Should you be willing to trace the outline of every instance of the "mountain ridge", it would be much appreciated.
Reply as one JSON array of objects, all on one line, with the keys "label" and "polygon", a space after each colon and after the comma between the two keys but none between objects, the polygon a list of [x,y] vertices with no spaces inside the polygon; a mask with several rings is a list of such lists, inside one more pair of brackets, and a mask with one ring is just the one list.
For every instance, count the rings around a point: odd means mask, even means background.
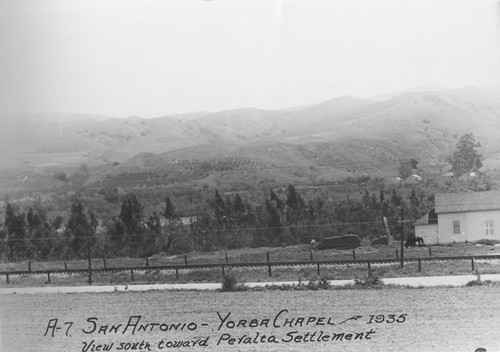
[{"label": "mountain ridge", "polygon": [[[126,119],[78,114],[24,114],[0,118],[0,169],[72,169],[83,163],[93,167],[100,167],[104,174],[117,174],[112,168],[119,163],[121,172],[133,172],[137,165],[132,158],[145,153],[154,154],[158,164],[173,165],[177,162],[212,160],[223,158],[253,160],[253,164],[271,168],[289,166],[316,168],[327,167],[345,172],[348,159],[355,169],[377,170],[384,168],[386,163],[397,163],[400,158],[414,157],[424,162],[437,161],[443,162],[452,151],[458,138],[465,133],[472,132],[481,143],[484,157],[495,165],[500,159],[500,142],[497,137],[500,126],[500,100],[493,92],[472,87],[449,90],[410,91],[394,95],[382,100],[342,96],[311,105],[294,108],[270,110],[251,108],[235,109],[216,112],[200,112],[162,116],[150,119],[133,116]],[[375,165],[372,169],[363,165]]]}]

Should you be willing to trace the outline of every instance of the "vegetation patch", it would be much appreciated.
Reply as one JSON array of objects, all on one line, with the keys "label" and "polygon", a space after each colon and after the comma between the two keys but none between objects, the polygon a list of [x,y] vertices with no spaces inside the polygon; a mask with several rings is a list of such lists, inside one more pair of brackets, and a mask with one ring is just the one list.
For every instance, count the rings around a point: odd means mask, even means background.
[{"label": "vegetation patch", "polygon": [[500,244],[500,242],[499,240],[483,239],[482,239],[475,242],[474,243],[476,244],[492,246],[499,244]]},{"label": "vegetation patch", "polygon": [[481,274],[478,269],[477,271],[476,269],[476,279],[469,282],[465,285],[466,287],[479,286],[486,285],[490,285],[492,282],[488,280],[487,281],[483,281],[481,278]]},{"label": "vegetation patch", "polygon": [[369,288],[381,288],[385,285],[381,279],[377,274],[372,272],[368,275],[360,279],[355,279],[354,286],[356,288],[360,288],[364,289]]},{"label": "vegetation patch", "polygon": [[231,270],[228,270],[224,275],[222,280],[222,284],[221,291],[224,292],[229,292],[244,291],[248,290],[248,287],[244,284],[242,283],[238,283],[236,277],[235,273]]}]

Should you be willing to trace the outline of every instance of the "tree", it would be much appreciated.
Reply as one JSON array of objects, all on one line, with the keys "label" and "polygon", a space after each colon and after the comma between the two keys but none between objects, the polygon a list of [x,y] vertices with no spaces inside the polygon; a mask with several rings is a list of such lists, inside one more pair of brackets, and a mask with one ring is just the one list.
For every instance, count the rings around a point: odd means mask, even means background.
[{"label": "tree", "polygon": [[270,192],[270,200],[273,202],[275,202],[276,208],[277,209],[280,211],[281,211],[284,209],[284,205],[285,203],[277,196],[275,192],[271,189]]},{"label": "tree", "polygon": [[227,214],[230,218],[234,210],[234,206],[230,196],[228,194],[226,197],[225,205],[227,212]]},{"label": "tree", "polygon": [[130,250],[135,253],[138,253],[141,249],[142,242],[143,222],[142,206],[134,193],[127,193],[122,202],[120,213],[117,221],[114,222],[114,225],[111,229],[111,236],[119,246],[124,246],[127,251],[127,255],[131,254]]},{"label": "tree", "polygon": [[370,195],[367,189],[365,189],[361,202],[362,202],[363,206],[368,207],[370,206]]},{"label": "tree", "polygon": [[413,171],[413,170],[417,168],[418,162],[416,159],[412,158],[410,159],[406,159],[400,160],[398,169],[399,175],[403,180],[405,180],[412,175]]},{"label": "tree", "polygon": [[28,255],[29,249],[27,235],[26,230],[25,214],[16,214],[14,207],[9,203],[7,203],[5,211],[5,216],[4,225],[6,230],[7,238],[7,247],[8,251],[7,255],[9,259],[19,259],[24,257]]},{"label": "tree", "polygon": [[393,206],[400,206],[402,203],[402,198],[398,195],[396,190],[393,187],[392,191],[391,202]]},{"label": "tree", "polygon": [[266,224],[268,228],[268,237],[267,239],[269,244],[277,245],[275,244],[281,244],[283,239],[282,234],[281,221],[280,216],[277,210],[269,199],[266,199],[265,204],[265,208],[267,213],[266,220]]},{"label": "tree", "polygon": [[126,194],[123,200],[119,217],[120,220],[124,226],[125,232],[128,234],[136,234],[140,232],[140,228],[142,219],[142,207],[134,193]]},{"label": "tree", "polygon": [[474,137],[472,133],[468,133],[463,135],[457,143],[455,152],[454,153],[449,160],[452,166],[452,171],[455,176],[459,177],[466,173],[470,172],[475,171],[482,167],[482,156],[478,153],[477,149],[481,146],[479,142],[476,142]]},{"label": "tree", "polygon": [[103,195],[104,199],[106,202],[114,204],[119,202],[119,197],[120,199],[118,188],[116,187],[106,187],[101,189],[97,192],[102,195]]},{"label": "tree", "polygon": [[115,248],[121,248],[125,243],[126,238],[125,237],[125,229],[123,223],[118,219],[113,219],[107,223],[107,230],[110,237],[113,242],[114,242]]},{"label": "tree", "polygon": [[305,201],[297,191],[295,187],[290,184],[287,188],[286,211],[285,216],[286,214],[285,224],[288,225],[285,236],[290,238],[290,240],[298,243],[301,242],[308,242],[309,234],[307,230],[302,227],[304,221],[307,217],[307,210]]},{"label": "tree", "polygon": [[54,230],[55,231],[59,230],[62,226],[64,222],[64,218],[62,216],[58,215],[57,217],[52,220],[51,225],[51,226]]},{"label": "tree", "polygon": [[87,213],[89,221],[89,228],[92,235],[94,235],[96,232],[98,225],[98,221],[96,216],[94,212],[90,209],[89,209]]},{"label": "tree", "polygon": [[37,212],[36,212],[30,207],[26,216],[26,220],[28,228],[29,233],[32,234],[36,231],[36,229],[40,227],[42,221],[40,217]]},{"label": "tree", "polygon": [[236,194],[235,199],[233,205],[233,209],[235,213],[244,213],[245,211],[245,206],[242,199],[239,194]]},{"label": "tree", "polygon": [[26,218],[27,227],[31,244],[30,248],[35,259],[45,259],[50,255],[53,245],[51,234],[51,226],[47,219],[45,211],[41,205],[41,201],[37,201],[34,206],[29,208]]},{"label": "tree", "polygon": [[66,228],[66,236],[70,242],[70,248],[73,253],[79,253],[83,248],[92,235],[92,225],[90,224],[84,211],[84,207],[79,199],[75,199],[72,204],[71,208],[71,212]]},{"label": "tree", "polygon": [[296,215],[300,215],[300,214],[305,208],[305,202],[304,200],[296,190],[295,186],[294,186],[290,184],[287,188],[287,197],[286,204],[289,209],[291,209],[295,216]]},{"label": "tree", "polygon": [[157,212],[153,212],[149,217],[147,223],[148,235],[143,244],[146,245],[147,254],[150,255],[154,253],[155,248],[158,248],[160,243],[161,227],[161,223],[160,218]]},{"label": "tree", "polygon": [[165,201],[165,211],[164,215],[166,219],[172,220],[174,219],[176,215],[175,212],[175,208],[170,198],[168,196]]},{"label": "tree", "polygon": [[224,202],[217,189],[215,189],[214,201],[212,202],[212,206],[214,210],[214,214],[215,218],[219,224],[222,223],[223,219],[227,217],[228,213],[227,208]]}]

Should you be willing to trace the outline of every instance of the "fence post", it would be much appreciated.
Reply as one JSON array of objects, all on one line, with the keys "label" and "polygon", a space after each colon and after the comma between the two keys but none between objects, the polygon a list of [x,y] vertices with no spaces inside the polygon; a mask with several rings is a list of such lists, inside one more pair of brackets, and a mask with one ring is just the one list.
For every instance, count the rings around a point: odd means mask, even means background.
[{"label": "fence post", "polygon": [[474,261],[474,257],[471,257],[471,262],[472,270],[473,272],[475,268],[474,267],[474,263],[475,265]]},{"label": "fence post", "polygon": [[352,251],[353,256],[353,260],[356,260],[356,257],[355,250]]},{"label": "fence post", "polygon": [[228,260],[228,255],[229,254],[225,253],[225,259],[226,265],[229,261]]},{"label": "fence post", "polygon": [[48,284],[51,284],[50,273],[49,269],[47,272],[48,282]]},{"label": "fence post", "polygon": [[102,258],[104,267],[105,270],[107,267],[106,259],[104,258]]},{"label": "fence post", "polygon": [[429,257],[432,257],[432,252],[431,247],[428,247],[429,253]]},{"label": "fence post", "polygon": [[28,271],[31,272],[31,261],[29,261],[28,264]]},{"label": "fence post", "polygon": [[131,276],[131,281],[134,281],[134,276],[133,269],[130,270]]},{"label": "fence post", "polygon": [[418,271],[421,272],[421,258],[418,258]]},{"label": "fence post", "polygon": [[222,265],[222,273],[223,279],[225,276],[225,267],[226,266]]},{"label": "fence post", "polygon": [[318,261],[317,266],[317,275],[320,276],[320,264]]},{"label": "fence post", "polygon": [[369,278],[371,275],[371,262],[369,261],[367,261],[368,273]]},{"label": "fence post", "polygon": [[187,255],[184,256],[185,266],[189,265],[188,264]]},{"label": "fence post", "polygon": [[270,255],[268,251],[267,253],[267,257],[268,269],[268,273],[271,278],[272,274],[272,273],[270,261]]},{"label": "fence post", "polygon": [[64,265],[66,271],[67,269],[67,262],[64,262]]},{"label": "fence post", "polygon": [[6,275],[6,283],[9,284],[10,282],[9,278],[9,274],[7,272]]},{"label": "fence post", "polygon": [[178,268],[175,268],[176,276],[177,281],[179,279],[179,275]]},{"label": "fence post", "polygon": [[313,252],[311,249],[310,254],[310,261],[313,261]]},{"label": "fence post", "polygon": [[395,251],[396,251],[396,258],[399,259],[399,253],[397,247]]}]

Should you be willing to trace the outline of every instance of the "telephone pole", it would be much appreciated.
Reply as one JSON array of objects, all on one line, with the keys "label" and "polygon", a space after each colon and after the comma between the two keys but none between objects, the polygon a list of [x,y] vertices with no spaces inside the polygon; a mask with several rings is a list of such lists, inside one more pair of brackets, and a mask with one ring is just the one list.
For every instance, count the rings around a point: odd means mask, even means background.
[{"label": "telephone pole", "polygon": [[401,228],[400,249],[401,253],[400,256],[400,267],[403,268],[404,266],[404,210],[405,209],[401,208]]},{"label": "telephone pole", "polygon": [[89,285],[92,285],[92,275],[91,258],[91,240],[89,239],[87,243],[87,247],[88,265],[89,277],[88,281]]}]

